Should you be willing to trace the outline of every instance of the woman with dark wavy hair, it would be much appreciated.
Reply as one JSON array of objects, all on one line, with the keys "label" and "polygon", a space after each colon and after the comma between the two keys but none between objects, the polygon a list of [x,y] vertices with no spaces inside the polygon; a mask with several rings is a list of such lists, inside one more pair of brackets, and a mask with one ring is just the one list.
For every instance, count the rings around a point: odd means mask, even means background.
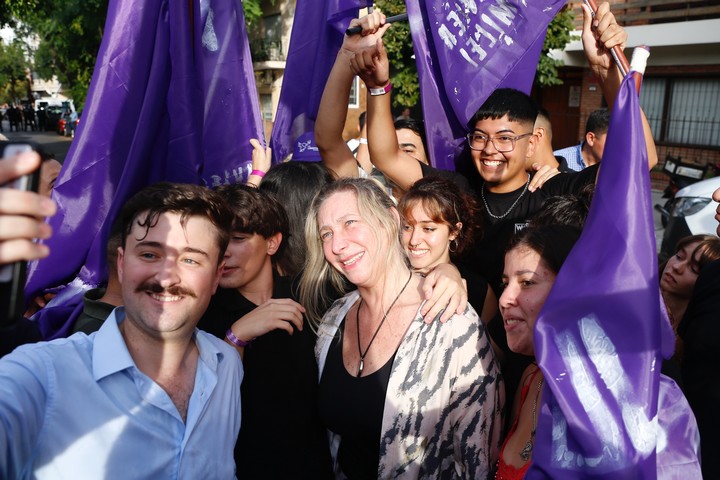
[{"label": "woman with dark wavy hair", "polygon": [[487,324],[498,311],[497,298],[485,279],[462,262],[471,248],[480,228],[479,221],[482,217],[474,198],[458,189],[453,182],[446,178],[435,175],[430,175],[419,180],[405,193],[398,206],[402,219],[402,241],[411,264],[414,270],[421,273],[427,273],[442,263],[452,263],[457,266],[462,276],[467,282],[469,302],[478,309],[483,322]]}]

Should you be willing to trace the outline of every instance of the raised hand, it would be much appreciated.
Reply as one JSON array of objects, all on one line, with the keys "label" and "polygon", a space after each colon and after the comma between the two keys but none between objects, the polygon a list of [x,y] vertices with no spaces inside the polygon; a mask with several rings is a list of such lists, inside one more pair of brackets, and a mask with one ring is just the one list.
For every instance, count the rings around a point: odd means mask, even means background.
[{"label": "raised hand", "polygon": [[624,50],[627,39],[627,33],[617,22],[607,2],[603,2],[598,8],[594,16],[589,7],[583,4],[582,8],[584,13],[582,39],[585,55],[592,70],[600,80],[606,79],[615,63],[610,52],[613,47],[618,46]]},{"label": "raised hand", "polygon": [[374,12],[358,19],[354,19],[350,22],[349,27],[360,26],[363,31],[359,34],[345,35],[341,47],[341,51],[351,55],[362,49],[375,46],[378,39],[380,39],[391,25],[385,23],[386,19],[385,15],[377,9]]}]

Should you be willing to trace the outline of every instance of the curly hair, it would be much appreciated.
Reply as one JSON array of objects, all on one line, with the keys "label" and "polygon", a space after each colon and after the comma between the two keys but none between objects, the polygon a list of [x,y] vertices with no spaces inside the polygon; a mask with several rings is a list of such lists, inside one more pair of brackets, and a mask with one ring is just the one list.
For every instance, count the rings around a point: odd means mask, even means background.
[{"label": "curly hair", "polygon": [[[420,205],[433,222],[448,225],[451,234],[456,236],[456,249],[450,252],[451,259],[455,261],[460,259],[469,251],[481,229],[480,222],[482,217],[476,200],[471,196],[459,190],[452,181],[447,178],[436,175],[429,175],[414,183],[403,196],[397,207],[402,217],[409,221],[413,220],[410,213],[415,206]],[[457,224],[461,224],[458,229]]]}]

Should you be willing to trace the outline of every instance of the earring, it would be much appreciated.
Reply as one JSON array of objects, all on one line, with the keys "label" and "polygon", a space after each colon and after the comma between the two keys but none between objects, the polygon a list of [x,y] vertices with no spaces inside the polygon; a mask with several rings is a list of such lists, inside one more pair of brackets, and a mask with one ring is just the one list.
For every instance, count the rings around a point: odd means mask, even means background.
[{"label": "earring", "polygon": [[[457,237],[449,242],[449,251],[453,253],[456,252],[458,247],[458,244]],[[453,244],[454,241],[454,246]]]}]

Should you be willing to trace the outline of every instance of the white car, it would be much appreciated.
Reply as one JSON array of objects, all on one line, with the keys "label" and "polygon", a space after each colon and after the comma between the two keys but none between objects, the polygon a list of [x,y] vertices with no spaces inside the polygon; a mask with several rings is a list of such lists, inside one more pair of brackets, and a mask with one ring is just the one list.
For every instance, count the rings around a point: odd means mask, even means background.
[{"label": "white car", "polygon": [[670,217],[664,233],[660,254],[661,260],[667,258],[675,253],[675,248],[679,240],[686,236],[698,234],[716,234],[717,223],[715,216],[718,203],[712,200],[712,193],[720,187],[720,176],[692,184],[678,191],[675,196],[670,213]]}]

